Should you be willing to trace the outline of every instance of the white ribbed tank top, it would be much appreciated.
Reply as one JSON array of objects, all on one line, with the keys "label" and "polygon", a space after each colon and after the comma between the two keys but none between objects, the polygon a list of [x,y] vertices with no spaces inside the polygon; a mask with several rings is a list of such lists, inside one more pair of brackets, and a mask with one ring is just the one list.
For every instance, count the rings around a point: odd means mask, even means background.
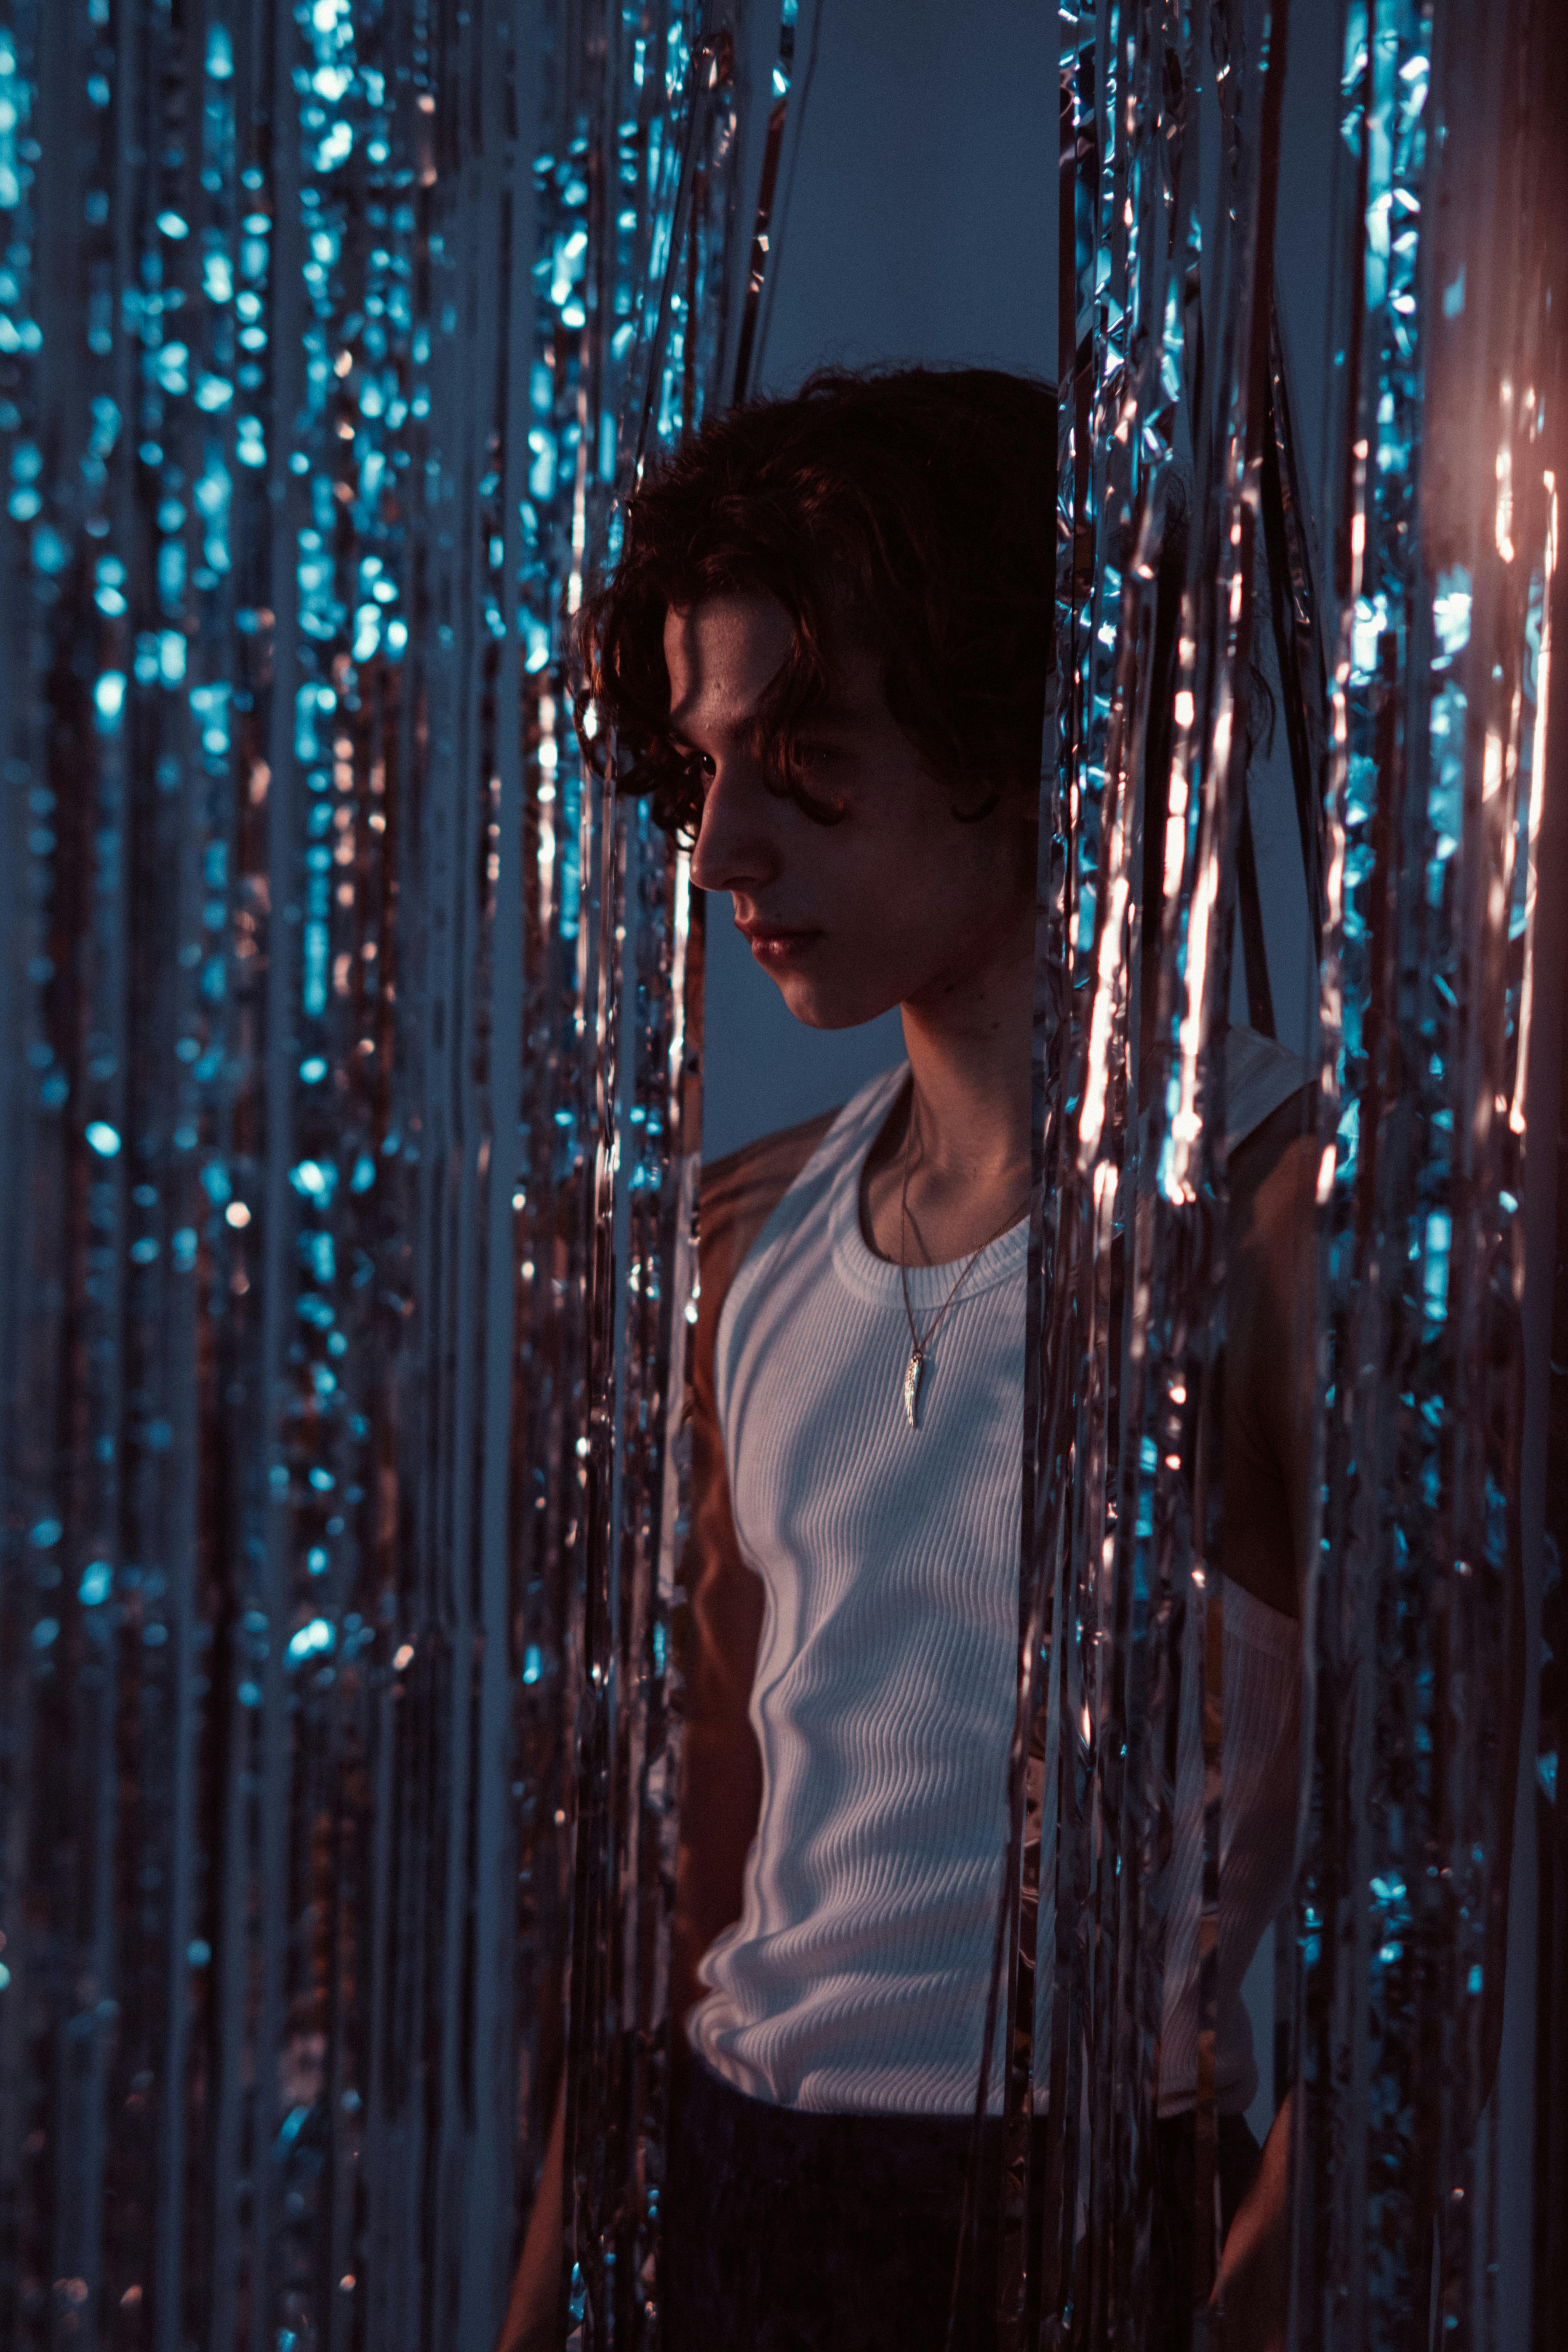
[{"label": "white ribbed tank top", "polygon": [[[981,1253],[935,1339],[925,1368],[918,1431],[908,1428],[901,1392],[910,1341],[899,1272],[866,1244],[858,1213],[863,1161],[909,1073],[902,1065],[869,1083],[845,1108],[772,1215],[731,1286],[717,1334],[717,1397],[740,1550],[764,1584],[765,1608],[749,1714],[763,1758],[762,1812],[744,1874],[742,1916],[705,1955],[688,2036],[703,2062],[742,2093],[812,2112],[963,2114],[973,2110],[1006,1828],[1006,1764],[1015,1711],[1027,1227],[1022,1222]],[[1293,1847],[1299,1642],[1296,1625],[1228,1583],[1225,1586],[1224,1746],[1216,2096],[1222,2110],[1245,2110],[1258,2081],[1240,1984],[1289,1882]],[[1201,1862],[1202,1774],[1195,1654],[1184,1675],[1160,2108],[1192,2105],[1196,2077],[1196,1937]],[[1237,1140],[1302,1081],[1294,1058],[1267,1046],[1244,1105],[1230,1065],[1231,1135]],[[910,1299],[922,1330],[952,1288],[959,1265],[909,1269]],[[1042,1903],[1038,1948],[1047,1949],[1052,1926]]]}]

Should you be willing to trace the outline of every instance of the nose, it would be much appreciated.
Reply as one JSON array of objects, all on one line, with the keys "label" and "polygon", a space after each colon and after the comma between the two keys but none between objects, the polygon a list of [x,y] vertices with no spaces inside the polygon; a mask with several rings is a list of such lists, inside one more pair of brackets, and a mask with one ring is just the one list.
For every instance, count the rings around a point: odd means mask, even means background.
[{"label": "nose", "polygon": [[752,761],[721,758],[707,788],[691,866],[691,878],[703,891],[729,891],[736,895],[754,893],[775,878],[782,864],[776,828],[777,803],[766,790]]}]

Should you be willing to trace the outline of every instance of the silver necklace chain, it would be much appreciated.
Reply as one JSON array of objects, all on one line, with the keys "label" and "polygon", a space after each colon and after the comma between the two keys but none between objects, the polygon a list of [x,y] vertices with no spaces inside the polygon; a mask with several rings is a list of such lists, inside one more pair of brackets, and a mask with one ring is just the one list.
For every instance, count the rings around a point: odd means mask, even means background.
[{"label": "silver necklace chain", "polygon": [[918,1427],[919,1392],[928,1354],[937,1331],[981,1255],[1018,1220],[1013,1215],[969,1256],[923,1336],[918,1330],[909,1293],[907,1256],[907,1204],[910,1143],[917,1130],[916,1104],[911,1092],[910,1120],[902,1153],[900,1263],[900,1282],[910,1340],[910,1351],[904,1373],[903,1398],[907,1420],[911,1430]]}]

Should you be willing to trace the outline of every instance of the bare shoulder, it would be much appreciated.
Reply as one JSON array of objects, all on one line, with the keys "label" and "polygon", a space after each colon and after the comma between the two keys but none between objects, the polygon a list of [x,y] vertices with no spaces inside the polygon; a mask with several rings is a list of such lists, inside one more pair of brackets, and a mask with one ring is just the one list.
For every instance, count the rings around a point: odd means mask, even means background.
[{"label": "bare shoulder", "polygon": [[763,1136],[702,1168],[700,1197],[700,1264],[704,1304],[725,1290],[779,1201],[816,1150],[837,1114],[837,1107],[802,1123]]},{"label": "bare shoulder", "polygon": [[1225,1390],[1226,1573],[1267,1604],[1289,1615],[1298,1614],[1305,1565],[1316,1369],[1316,1184],[1321,1146],[1313,1130],[1311,1090],[1305,1087],[1284,1102],[1231,1152],[1228,1167],[1230,1203],[1226,1312],[1227,1367]]},{"label": "bare shoulder", "polygon": [[1277,1395],[1280,1405],[1311,1372],[1316,1312],[1316,1191],[1321,1146],[1312,1126],[1312,1090],[1305,1087],[1279,1107],[1230,1156],[1226,1323],[1231,1360],[1247,1362],[1249,1378],[1263,1384],[1257,1396]]},{"label": "bare shoulder", "polygon": [[754,1139],[721,1158],[703,1164],[700,1196],[705,1206],[742,1199],[758,1188],[778,1183],[782,1191],[805,1163],[838,1114],[838,1105],[808,1119]]},{"label": "bare shoulder", "polygon": [[1265,1260],[1274,1278],[1294,1283],[1310,1266],[1320,1147],[1312,1124],[1312,1089],[1305,1087],[1286,1100],[1231,1152],[1228,1166],[1232,1253],[1261,1273]]}]

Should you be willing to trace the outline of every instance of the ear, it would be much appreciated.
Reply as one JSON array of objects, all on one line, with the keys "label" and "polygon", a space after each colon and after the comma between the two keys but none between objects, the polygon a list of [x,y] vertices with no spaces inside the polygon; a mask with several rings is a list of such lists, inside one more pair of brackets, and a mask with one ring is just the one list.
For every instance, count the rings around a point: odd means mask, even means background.
[{"label": "ear", "polygon": [[952,808],[952,814],[956,822],[965,824],[980,824],[994,813],[1001,803],[1003,795],[1001,786],[993,786],[987,791],[983,785],[974,788],[983,795],[967,806],[955,801]]}]

